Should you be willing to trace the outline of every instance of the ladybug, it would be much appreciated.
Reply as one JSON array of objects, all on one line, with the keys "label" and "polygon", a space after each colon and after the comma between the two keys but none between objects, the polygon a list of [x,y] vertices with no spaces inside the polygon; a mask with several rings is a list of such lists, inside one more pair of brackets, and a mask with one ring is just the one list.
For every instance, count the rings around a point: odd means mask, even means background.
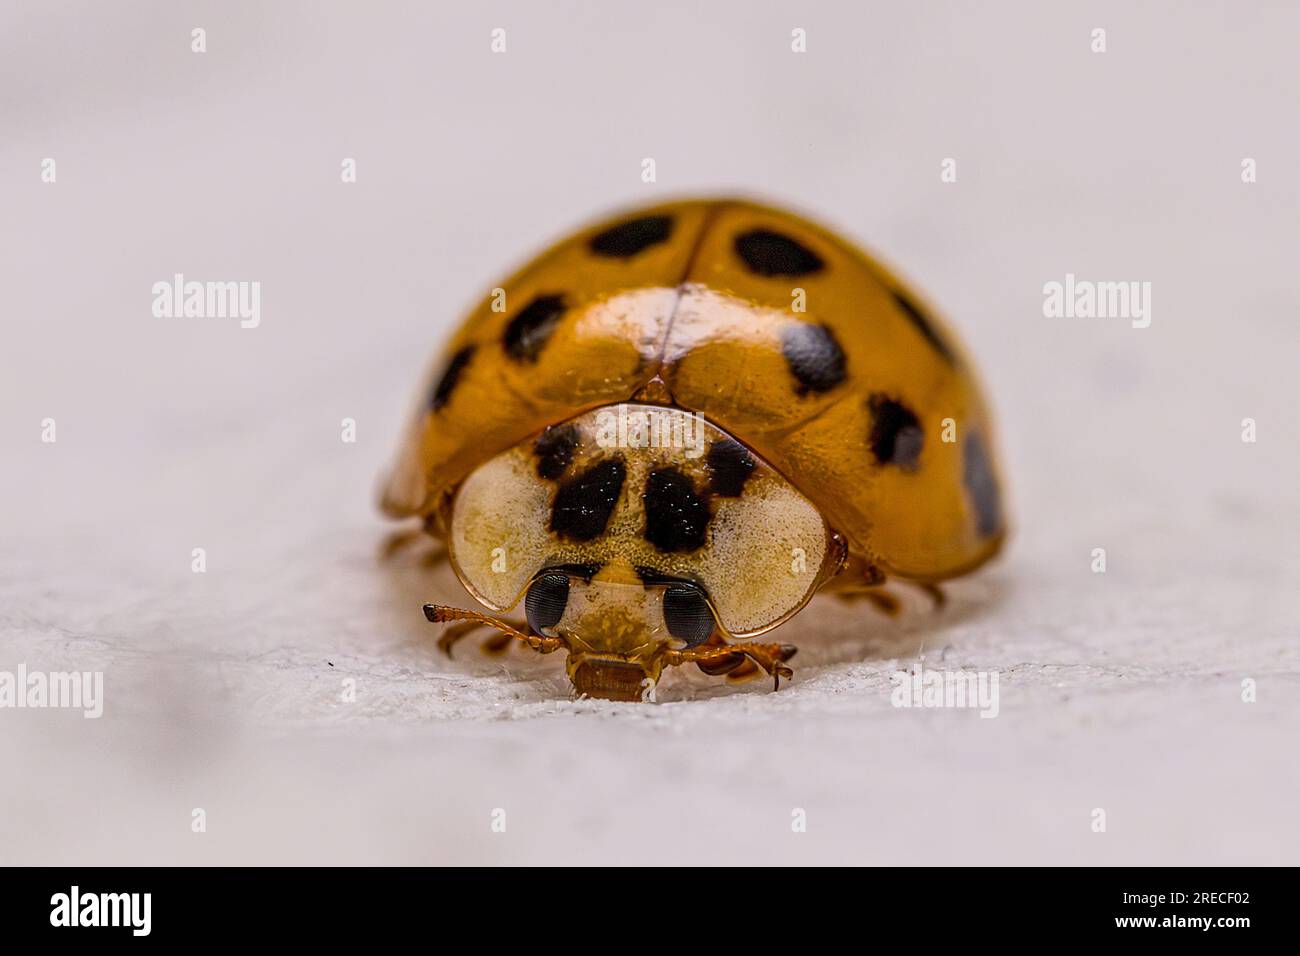
[{"label": "ladybug", "polygon": [[442,355],[381,497],[388,516],[422,518],[468,592],[495,615],[523,604],[523,622],[430,603],[424,610],[430,622],[459,622],[439,639],[445,651],[468,630],[495,627],[497,649],[519,640],[539,652],[567,651],[567,674],[578,694],[616,700],[650,699],[664,668],[689,663],[734,682],[766,673],[778,687],[795,647],[754,640],[792,617],[820,590],[868,598],[887,611],[898,604],[880,585],[892,578],[920,585],[941,601],[937,582],[973,571],[997,553],[1007,533],[990,418],[969,360],[926,305],[885,268],[836,234],[785,211],[735,199],[684,201],[642,208],[575,233],[518,271],[465,319]]}]

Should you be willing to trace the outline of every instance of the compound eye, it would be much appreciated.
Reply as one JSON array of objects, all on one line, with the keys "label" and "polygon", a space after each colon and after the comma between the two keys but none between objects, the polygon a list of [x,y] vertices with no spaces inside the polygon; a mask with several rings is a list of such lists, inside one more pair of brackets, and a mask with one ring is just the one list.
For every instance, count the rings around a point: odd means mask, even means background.
[{"label": "compound eye", "polygon": [[563,615],[569,596],[569,577],[564,573],[552,572],[543,574],[534,580],[530,586],[525,598],[525,612],[528,623],[532,630],[545,636],[554,636],[547,632],[558,624]]},{"label": "compound eye", "polygon": [[662,608],[666,626],[673,636],[685,642],[688,647],[698,646],[709,638],[714,628],[713,614],[702,592],[696,588],[682,585],[671,585],[664,590]]}]

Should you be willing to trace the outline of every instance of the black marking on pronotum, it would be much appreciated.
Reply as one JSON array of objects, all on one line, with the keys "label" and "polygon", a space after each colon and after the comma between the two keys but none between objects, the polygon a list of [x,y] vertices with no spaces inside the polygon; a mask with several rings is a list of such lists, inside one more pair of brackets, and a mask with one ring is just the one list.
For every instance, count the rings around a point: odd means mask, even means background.
[{"label": "black marking on pronotum", "polygon": [[539,572],[539,577],[542,573],[551,572],[557,572],[580,578],[588,584],[604,565],[603,563],[569,563],[548,566],[543,572]]},{"label": "black marking on pronotum", "polygon": [[533,450],[537,460],[536,471],[539,477],[550,480],[558,479],[567,469],[572,461],[574,452],[582,442],[577,427],[571,424],[549,426],[535,441]]},{"label": "black marking on pronotum", "polygon": [[536,361],[541,350],[554,332],[568,306],[562,294],[549,294],[536,297],[515,316],[506,327],[503,339],[506,354],[516,361]]},{"label": "black marking on pronotum", "polygon": [[668,241],[673,229],[673,221],[670,216],[662,215],[638,218],[612,227],[593,237],[589,242],[589,247],[595,255],[617,258],[629,258],[652,246]]},{"label": "black marking on pronotum", "polygon": [[950,363],[956,363],[955,355],[949,346],[921,310],[910,298],[900,291],[893,289],[892,294],[895,301],[911,323],[932,346]]},{"label": "black marking on pronotum", "polygon": [[475,346],[471,345],[464,347],[454,354],[432,392],[429,401],[429,409],[436,412],[446,404],[462,373],[469,362],[475,350]]},{"label": "black marking on pronotum", "polygon": [[603,460],[559,486],[553,502],[549,527],[551,531],[564,538],[577,541],[589,541],[603,533],[619,498],[626,475],[626,468],[622,459],[617,457]]},{"label": "black marking on pronotum", "polygon": [[870,449],[877,462],[882,465],[894,464],[904,471],[915,471],[924,440],[924,432],[916,416],[909,408],[898,401],[881,394],[872,394],[868,403],[871,419],[869,438]]},{"label": "black marking on pronotum", "polygon": [[697,494],[689,477],[673,467],[665,467],[650,471],[643,494],[646,524],[643,537],[659,550],[668,553],[693,551],[705,545],[708,526],[711,516],[707,498]]},{"label": "black marking on pronotum", "polygon": [[735,251],[750,271],[766,277],[796,277],[817,273],[824,268],[824,261],[814,252],[790,237],[764,228],[759,228],[737,235],[734,240]]},{"label": "black marking on pronotum", "polygon": [[783,329],[781,335],[782,351],[791,372],[798,381],[796,390],[801,396],[811,392],[826,392],[843,382],[846,376],[846,361],[844,353],[830,329],[824,326],[805,323],[792,323]]},{"label": "black marking on pronotum", "polygon": [[741,497],[745,483],[757,464],[754,458],[743,444],[733,439],[722,439],[711,443],[706,459],[710,477],[710,490],[716,494],[726,497]]},{"label": "black marking on pronotum", "polygon": [[646,566],[635,566],[634,570],[645,586],[679,584],[690,585],[702,589],[700,582],[694,579],[666,573],[654,568]]},{"label": "black marking on pronotum", "polygon": [[985,538],[995,534],[1002,528],[1002,518],[999,488],[985,443],[976,431],[967,433],[963,447],[963,482],[974,506],[978,533]]}]

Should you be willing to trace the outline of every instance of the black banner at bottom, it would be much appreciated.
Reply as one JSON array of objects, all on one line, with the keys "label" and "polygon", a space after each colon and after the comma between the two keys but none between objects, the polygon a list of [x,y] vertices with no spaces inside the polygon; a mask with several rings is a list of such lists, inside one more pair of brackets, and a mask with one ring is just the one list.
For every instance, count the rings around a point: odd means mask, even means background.
[{"label": "black banner at bottom", "polygon": [[1273,869],[772,869],[741,871],[728,869],[308,869],[304,868],[154,869],[45,868],[0,870],[0,920],[7,942],[73,936],[81,943],[146,940],[217,942],[276,941],[337,945],[400,936],[433,941],[451,933],[488,932],[484,945],[500,947],[517,934],[521,945],[539,945],[542,934],[578,932],[586,947],[663,930],[673,921],[721,923],[731,940],[738,924],[750,923],[756,931],[816,938],[860,934],[864,945],[882,936],[1005,938],[1006,931],[1043,931],[1042,943],[1111,938],[1182,945],[1203,940],[1219,945],[1289,934],[1293,871]]}]

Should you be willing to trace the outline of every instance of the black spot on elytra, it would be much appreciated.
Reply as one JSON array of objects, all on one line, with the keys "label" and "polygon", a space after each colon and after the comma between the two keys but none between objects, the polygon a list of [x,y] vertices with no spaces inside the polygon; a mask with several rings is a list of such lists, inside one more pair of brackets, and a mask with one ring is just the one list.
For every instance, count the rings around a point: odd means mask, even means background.
[{"label": "black spot on elytra", "polygon": [[869,443],[872,454],[880,465],[893,464],[905,471],[915,471],[924,440],[924,432],[915,414],[905,405],[884,395],[873,394],[868,403],[872,421],[869,437]]},{"label": "black spot on elytra", "polygon": [[559,486],[553,502],[549,529],[563,538],[578,541],[590,541],[603,533],[619,498],[626,475],[626,468],[621,458],[611,458],[600,462]]},{"label": "black spot on elytra", "polygon": [[934,348],[951,364],[955,363],[955,356],[948,344],[944,341],[935,328],[914,302],[902,292],[894,290],[892,294],[894,299],[909,321]]},{"label": "black spot on elytra", "polygon": [[537,459],[536,470],[539,477],[550,480],[558,479],[567,469],[572,461],[574,452],[582,442],[578,429],[572,423],[548,427],[535,441],[533,451]]},{"label": "black spot on elytra", "polygon": [[811,392],[826,392],[844,381],[846,374],[846,362],[844,353],[831,331],[826,326],[803,323],[787,325],[781,333],[782,351],[791,372],[798,381],[797,392],[801,395]]},{"label": "black spot on elytra", "polygon": [[554,332],[567,307],[564,297],[559,294],[537,296],[508,323],[504,334],[503,341],[506,353],[516,361],[536,361],[541,350]]},{"label": "black spot on elytra", "polygon": [[674,467],[657,468],[649,474],[643,494],[646,521],[644,537],[659,550],[665,552],[687,552],[696,550],[705,544],[708,525],[711,517],[707,498],[696,493],[691,479]]},{"label": "black spot on elytra", "polygon": [[767,229],[759,228],[737,235],[734,240],[735,251],[752,272],[768,277],[794,277],[808,275],[821,271],[824,266],[823,260],[815,253],[790,237]]},{"label": "black spot on elytra", "polygon": [[469,362],[475,350],[475,346],[469,345],[459,350],[450,360],[445,370],[432,391],[429,402],[429,409],[436,412],[446,404],[462,373]]},{"label": "black spot on elytra", "polygon": [[723,439],[712,443],[707,454],[706,461],[710,476],[710,488],[713,493],[726,497],[740,497],[746,481],[755,468],[757,463],[746,447],[733,439]]},{"label": "black spot on elytra", "polygon": [[987,538],[997,533],[1002,527],[1000,493],[986,446],[978,433],[970,431],[965,438],[963,449],[963,482],[969,494],[975,510],[978,534]]},{"label": "black spot on elytra", "polygon": [[649,247],[667,241],[673,231],[673,221],[670,216],[650,216],[632,220],[615,226],[600,233],[589,241],[589,247],[596,255],[618,258],[629,258]]}]

